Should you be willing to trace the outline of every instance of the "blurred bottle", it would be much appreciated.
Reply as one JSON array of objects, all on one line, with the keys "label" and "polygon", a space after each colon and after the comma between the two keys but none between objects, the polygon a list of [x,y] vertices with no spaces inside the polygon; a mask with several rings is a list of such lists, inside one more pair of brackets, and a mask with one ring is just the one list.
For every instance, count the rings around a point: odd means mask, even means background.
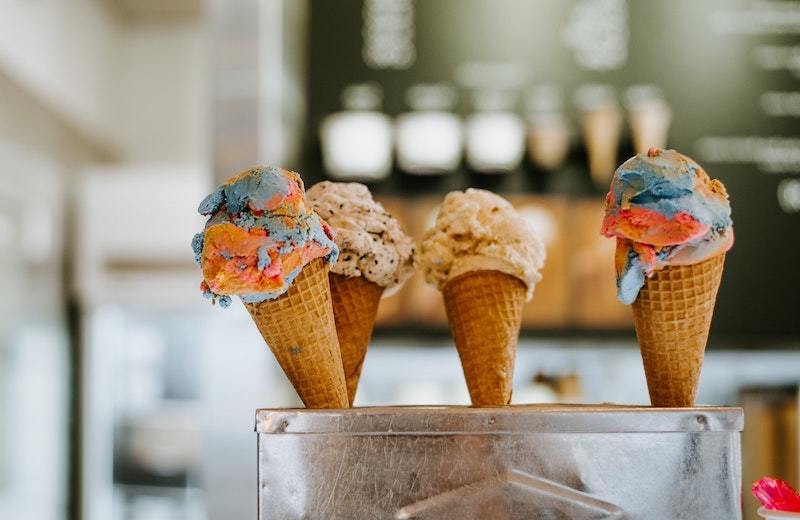
[{"label": "blurred bottle", "polygon": [[569,128],[567,121],[562,112],[563,104],[562,94],[557,87],[549,85],[542,85],[531,90],[526,99],[526,107],[528,114],[527,148],[529,157],[532,164],[544,170],[555,170],[563,164],[568,154],[570,141]]},{"label": "blurred bottle", "polygon": [[616,98],[616,94],[612,86],[597,84],[588,84],[580,87],[575,93],[575,104],[581,112],[581,128],[587,153],[589,170],[593,182],[598,188],[606,189],[616,167],[623,119],[622,111]]},{"label": "blurred bottle", "polygon": [[518,168],[523,158],[525,145],[525,125],[521,118],[514,112],[515,96],[510,90],[476,90],[473,100],[476,112],[468,117],[465,124],[465,142],[467,163],[472,170],[483,173],[508,173]]},{"label": "blurred bottle", "polygon": [[399,115],[395,122],[395,136],[398,166],[402,170],[409,173],[423,175],[449,173],[456,170],[460,164],[463,145],[462,123],[459,117],[452,112],[457,98],[457,93],[452,86],[445,84],[419,84],[411,87],[407,92],[406,101],[412,111]]},{"label": "blurred bottle", "polygon": [[645,153],[651,147],[666,148],[670,126],[672,121],[673,114],[671,109],[665,100],[659,88],[653,85],[637,85],[628,88],[625,93],[625,102],[635,153]]},{"label": "blurred bottle", "polygon": [[383,94],[381,87],[375,83],[352,84],[345,88],[342,94],[343,111],[329,115],[322,121],[320,129],[323,163],[328,176],[337,180],[359,180],[367,182],[384,179],[390,174],[392,150],[392,122],[388,116],[380,112]]}]

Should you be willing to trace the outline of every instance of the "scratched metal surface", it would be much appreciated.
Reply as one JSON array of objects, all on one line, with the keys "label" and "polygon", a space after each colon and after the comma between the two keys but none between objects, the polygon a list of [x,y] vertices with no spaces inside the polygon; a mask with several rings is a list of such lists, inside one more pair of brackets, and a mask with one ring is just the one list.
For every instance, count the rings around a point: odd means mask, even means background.
[{"label": "scratched metal surface", "polygon": [[740,408],[697,408],[677,410],[606,406],[517,406],[504,408],[420,407],[364,408],[345,410],[258,410],[256,418],[258,441],[259,520],[296,519],[490,519],[513,520],[598,519],[699,520],[740,519],[740,432],[744,423]]}]

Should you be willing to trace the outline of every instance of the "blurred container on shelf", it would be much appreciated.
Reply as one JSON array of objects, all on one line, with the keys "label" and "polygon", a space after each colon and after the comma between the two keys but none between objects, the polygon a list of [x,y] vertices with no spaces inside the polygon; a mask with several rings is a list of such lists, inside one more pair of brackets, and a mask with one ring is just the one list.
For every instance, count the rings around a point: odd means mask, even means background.
[{"label": "blurred container on shelf", "polygon": [[383,92],[381,86],[375,83],[351,84],[342,91],[343,111],[326,116],[320,127],[320,138],[324,166],[327,175],[336,180],[360,180],[366,182],[384,179],[391,173],[393,136],[392,120],[381,111]]},{"label": "blurred container on shelf", "polygon": [[474,112],[465,120],[465,140],[466,158],[469,168],[480,173],[503,174],[516,170],[521,164],[525,149],[525,124],[514,110],[516,99],[514,91],[487,88],[476,90],[473,94]]},{"label": "blurred container on shelf", "polygon": [[126,445],[127,457],[129,461],[141,470],[155,476],[172,477],[187,474],[200,465],[202,453],[199,428],[195,421],[199,411],[196,401],[186,400],[165,399],[160,395],[161,401],[152,410],[131,416]]},{"label": "blurred container on shelf", "polygon": [[622,129],[623,117],[622,111],[616,98],[616,91],[612,86],[603,84],[585,84],[577,89],[574,96],[574,102],[580,113],[580,124],[588,159],[588,165],[591,178],[597,188],[606,189],[616,167]]},{"label": "blurred container on shelf", "polygon": [[604,237],[600,233],[604,212],[601,200],[597,199],[570,200],[570,237],[569,254],[567,262],[567,275],[570,281],[569,287],[570,317],[573,325],[590,329],[629,329],[632,325],[632,314],[630,308],[618,301],[614,265],[615,241]]},{"label": "blurred container on shelf", "polygon": [[570,130],[568,122],[563,113],[563,101],[560,89],[553,85],[540,85],[530,90],[526,97],[526,106],[528,127],[527,134],[527,150],[530,161],[535,167],[549,171],[556,170],[563,165],[569,153],[570,145]]},{"label": "blurred container on shelf", "polygon": [[395,137],[398,168],[406,172],[420,175],[452,173],[460,166],[463,147],[463,135],[461,119],[453,111],[457,98],[457,92],[452,85],[445,83],[437,84],[419,84],[411,86],[406,94],[406,102],[411,111],[398,115],[395,121]]},{"label": "blurred container on shelf", "polygon": [[650,147],[667,148],[669,131],[673,116],[672,110],[664,98],[660,89],[654,85],[633,85],[625,90],[624,97],[634,150],[636,154],[646,153]]}]

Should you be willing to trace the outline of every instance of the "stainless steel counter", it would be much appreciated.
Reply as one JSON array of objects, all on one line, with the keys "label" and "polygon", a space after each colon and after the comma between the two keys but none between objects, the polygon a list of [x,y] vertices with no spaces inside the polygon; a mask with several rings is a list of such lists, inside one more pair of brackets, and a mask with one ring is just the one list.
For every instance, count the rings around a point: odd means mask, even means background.
[{"label": "stainless steel counter", "polygon": [[644,407],[561,405],[502,407],[498,408],[428,407],[359,408],[347,410],[258,410],[256,420],[258,439],[259,520],[359,518],[414,519],[440,518],[557,519],[740,519],[740,432],[743,426],[742,410],[734,408],[655,409]]}]

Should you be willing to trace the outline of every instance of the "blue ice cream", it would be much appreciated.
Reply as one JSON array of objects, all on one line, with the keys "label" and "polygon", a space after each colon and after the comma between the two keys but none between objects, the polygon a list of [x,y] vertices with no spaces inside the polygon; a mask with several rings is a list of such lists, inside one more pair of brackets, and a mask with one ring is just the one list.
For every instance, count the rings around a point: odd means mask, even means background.
[{"label": "blue ice cream", "polygon": [[730,206],[724,185],[717,179],[712,180],[695,161],[675,151],[652,148],[645,154],[640,154],[623,163],[615,172],[606,201],[606,214],[601,232],[606,236],[617,238],[616,259],[618,297],[623,303],[630,304],[634,302],[647,277],[655,271],[668,265],[691,265],[724,253],[732,247],[733,231]]}]

